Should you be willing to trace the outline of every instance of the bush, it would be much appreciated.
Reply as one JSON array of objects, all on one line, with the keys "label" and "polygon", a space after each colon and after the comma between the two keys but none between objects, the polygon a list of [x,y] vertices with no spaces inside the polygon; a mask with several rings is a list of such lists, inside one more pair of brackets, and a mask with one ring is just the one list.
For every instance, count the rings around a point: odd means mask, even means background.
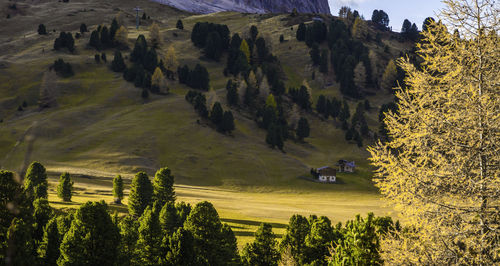
[{"label": "bush", "polygon": [[54,48],[55,50],[59,50],[63,48],[67,48],[71,53],[73,53],[75,49],[74,40],[72,34],[69,32],[61,32],[58,38],[55,39],[54,44]]}]

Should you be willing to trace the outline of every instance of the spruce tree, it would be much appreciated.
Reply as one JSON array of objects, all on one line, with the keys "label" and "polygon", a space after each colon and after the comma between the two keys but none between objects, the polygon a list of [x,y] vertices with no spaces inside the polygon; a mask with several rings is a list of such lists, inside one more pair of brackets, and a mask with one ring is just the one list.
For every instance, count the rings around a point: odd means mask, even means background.
[{"label": "spruce tree", "polygon": [[326,97],[324,95],[320,95],[316,104],[316,109],[319,114],[324,114],[326,110]]},{"label": "spruce tree", "polygon": [[162,231],[162,233],[168,236],[170,236],[178,229],[176,228],[182,227],[183,222],[182,224],[181,218],[178,213],[174,202],[170,201],[171,202],[166,202],[164,206],[162,208],[159,215],[159,220]]},{"label": "spruce tree", "polygon": [[314,43],[310,52],[310,56],[314,66],[319,66],[321,62],[321,55],[318,44]]},{"label": "spruce tree", "polygon": [[176,28],[182,30],[184,29],[184,26],[182,20],[179,19],[176,24]]},{"label": "spruce tree", "polygon": [[239,96],[238,94],[237,87],[237,83],[233,83],[232,80],[228,80],[228,82],[226,86],[227,92],[226,98],[229,105],[234,105],[232,106],[238,105]]},{"label": "spruce tree", "polygon": [[235,262],[238,257],[236,246],[236,239],[230,228],[223,226],[220,220],[217,212],[211,203],[205,201],[197,204],[193,209],[184,224],[184,228],[189,231],[190,231],[194,238],[194,248],[199,263],[211,265],[227,265]]},{"label": "spruce tree", "polygon": [[101,43],[99,33],[97,30],[93,30],[95,31],[92,31],[89,42],[89,46],[93,47],[98,50],[102,49],[101,48]]},{"label": "spruce tree", "polygon": [[54,213],[53,209],[51,208],[47,199],[40,198],[33,201],[33,225],[34,229],[33,236],[34,240],[38,242],[42,240],[44,232],[44,229],[47,223],[52,217]]},{"label": "spruce tree", "polygon": [[80,33],[83,34],[86,32],[88,32],[88,31],[87,27],[85,23],[82,23],[80,26]]},{"label": "spruce tree", "polygon": [[47,192],[48,188],[48,184],[46,170],[44,166],[38,162],[32,162],[28,168],[24,181],[24,187],[27,194],[35,199],[40,198],[48,198],[48,194]]},{"label": "spruce tree", "polygon": [[233,115],[231,111],[225,111],[223,116],[221,124],[220,129],[222,132],[227,132],[229,133],[235,129],[234,119]]},{"label": "spruce tree", "polygon": [[63,173],[60,177],[59,184],[57,188],[57,191],[58,197],[67,202],[71,201],[73,186],[73,182],[71,181],[70,174],[66,172],[67,173]]},{"label": "spruce tree", "polygon": [[133,262],[134,265],[157,265],[159,261],[161,253],[161,247],[162,234],[160,224],[158,218],[158,214],[159,212],[156,208],[157,204],[155,203],[154,209],[150,206],[147,207],[142,215],[139,220],[138,237],[137,243],[135,248]]},{"label": "spruce tree", "polygon": [[111,69],[115,72],[123,72],[126,68],[126,66],[121,53],[120,51],[116,51],[114,55],[114,58],[111,64]]},{"label": "spruce tree", "polygon": [[168,250],[164,263],[163,260],[161,264],[174,265],[181,265],[192,266],[196,265],[196,259],[197,255],[194,249],[194,239],[190,231],[185,230],[184,228],[180,227],[173,234],[168,240],[168,247],[165,248]]},{"label": "spruce tree", "polygon": [[298,41],[305,41],[306,29],[307,29],[304,23],[300,23],[298,27],[297,34],[296,32],[296,37]]},{"label": "spruce tree", "polygon": [[152,204],[153,191],[153,187],[150,180],[148,176],[145,172],[140,172],[135,175],[132,181],[128,202],[129,214],[135,217],[140,217],[146,208]]},{"label": "spruce tree", "polygon": [[290,249],[291,254],[296,262],[300,262],[303,258],[306,250],[305,240],[310,231],[310,225],[307,219],[300,215],[293,215],[290,219],[289,223],[287,226],[286,232],[280,244],[280,249],[283,253],[285,250]]},{"label": "spruce tree", "polygon": [[299,120],[297,128],[296,133],[297,136],[300,141],[303,141],[304,138],[309,137],[310,131],[310,129],[309,124],[307,119],[303,117],[302,116]]},{"label": "spruce tree", "polygon": [[8,243],[9,249],[5,260],[10,262],[12,266],[13,265],[35,265],[36,259],[35,255],[36,251],[32,235],[33,230],[32,225],[22,219],[14,218],[10,226],[7,231],[6,243]]},{"label": "spruce tree", "polygon": [[154,201],[161,206],[165,205],[168,202],[175,202],[176,198],[174,188],[174,177],[171,173],[171,170],[167,167],[158,170],[155,175],[153,182],[154,197]]},{"label": "spruce tree", "polygon": [[280,256],[277,246],[276,235],[272,232],[272,228],[271,224],[267,223],[262,223],[259,227],[255,233],[255,239],[253,243],[246,244],[243,250],[242,260],[246,265],[265,266],[277,266]]},{"label": "spruce tree", "polygon": [[47,33],[46,28],[44,24],[39,24],[38,29],[38,31],[37,29],[39,35],[46,35]]},{"label": "spruce tree", "polygon": [[210,114],[210,118],[212,122],[216,125],[218,125],[222,122],[223,116],[223,110],[221,104],[218,102],[216,102],[213,106],[211,111]]},{"label": "spruce tree", "polygon": [[99,202],[88,202],[84,204],[78,209],[74,215],[74,219],[69,230],[64,237],[61,244],[60,249],[61,254],[58,260],[58,265],[113,265],[116,261],[118,257],[120,240],[120,234],[118,229],[112,220],[108,212],[107,204],[103,201]]},{"label": "spruce tree", "polygon": [[58,259],[60,255],[60,250],[59,252],[60,244],[62,239],[59,232],[57,222],[57,218],[55,217],[50,219],[44,229],[43,238],[38,248],[38,255],[41,261],[41,264],[46,265],[56,265]]},{"label": "spruce tree", "polygon": [[120,234],[121,238],[120,242],[119,249],[118,265],[133,265],[132,262],[135,254],[134,254],[136,247],[137,241],[139,237],[138,233],[139,223],[137,219],[129,215],[128,215],[120,220],[119,225]]},{"label": "spruce tree", "polygon": [[121,202],[124,196],[123,190],[124,190],[123,180],[121,176],[122,175],[117,175],[113,180],[113,190],[114,202],[117,204],[121,204]]}]

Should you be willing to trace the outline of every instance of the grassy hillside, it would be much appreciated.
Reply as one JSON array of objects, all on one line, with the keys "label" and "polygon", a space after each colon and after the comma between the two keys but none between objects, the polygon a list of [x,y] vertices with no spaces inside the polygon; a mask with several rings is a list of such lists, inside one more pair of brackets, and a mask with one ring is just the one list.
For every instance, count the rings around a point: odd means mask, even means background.
[{"label": "grassy hillside", "polygon": [[[337,84],[331,81],[334,73],[311,80],[312,66],[307,45],[294,39],[297,25],[288,25],[287,15],[258,15],[227,12],[207,15],[193,15],[147,1],[72,1],[68,4],[49,1],[21,2],[17,5],[24,11],[8,19],[2,16],[0,31],[0,120],[0,168],[22,172],[30,161],[37,160],[44,164],[53,177],[64,171],[83,177],[76,179],[77,193],[74,199],[75,205],[87,200],[104,199],[111,202],[111,177],[119,173],[128,178],[138,171],[145,171],[152,175],[157,168],[169,166],[175,175],[179,199],[193,203],[203,200],[211,200],[240,237],[250,236],[259,221],[274,221],[283,231],[283,225],[293,213],[328,215],[333,221],[342,221],[358,213],[374,211],[378,214],[387,214],[371,181],[372,169],[368,163],[366,150],[346,141],[340,126],[332,120],[324,121],[316,115],[301,113],[309,119],[312,135],[303,143],[285,142],[285,152],[270,149],[265,142],[265,132],[243,112],[234,109],[236,129],[231,136],[223,135],[202,123],[196,123],[199,118],[184,96],[188,90],[184,85],[170,84],[171,94],[165,96],[153,95],[145,102],[140,96],[141,90],[124,81],[121,74],[113,73],[109,68],[113,50],[106,50],[108,63],[96,64],[94,58],[95,50],[87,48],[89,32],[76,42],[76,54],[52,51],[53,42],[60,30],[76,32],[81,23],[86,23],[90,30],[103,23],[108,24],[119,10],[124,14],[131,44],[140,33],[148,36],[148,25],[155,20],[160,26],[164,41],[158,53],[163,53],[170,44],[175,47],[179,63],[193,65],[199,62],[209,69],[212,89],[207,98],[209,102],[222,101],[225,110],[225,85],[228,79],[223,74],[224,63],[202,60],[200,50],[194,47],[189,39],[191,28],[196,22],[207,21],[227,24],[232,33],[238,32],[245,37],[250,25],[256,25],[261,33],[272,45],[272,52],[279,57],[287,78],[286,87],[306,84],[311,88],[314,101],[320,94],[341,97]],[[340,159],[354,160],[358,166],[356,173],[338,175],[339,184],[329,185],[316,183],[300,178],[309,175],[309,169],[333,164]],[[390,47],[390,54],[383,53],[384,48],[373,44],[367,44],[383,61],[398,55],[400,51],[410,48],[409,44],[394,41],[389,33],[383,33],[383,42]],[[378,107],[392,99],[390,93],[379,91],[368,97],[373,107],[366,117],[373,132],[378,130]],[[75,77],[47,79],[46,72],[56,58],[62,58],[73,65]],[[42,86],[48,86],[55,92],[57,107],[40,110],[37,104]],[[139,4],[151,18],[136,31],[133,7]],[[46,36],[37,35],[36,28],[40,22],[57,31]],[[52,192],[50,199],[57,207],[74,207],[74,204],[62,205]],[[185,31],[175,29],[175,22],[182,17]],[[352,115],[358,102],[349,100]],[[29,105],[22,111],[17,110],[24,100]],[[282,33],[287,41],[280,44],[279,37]],[[121,212],[125,207],[115,207]]]}]

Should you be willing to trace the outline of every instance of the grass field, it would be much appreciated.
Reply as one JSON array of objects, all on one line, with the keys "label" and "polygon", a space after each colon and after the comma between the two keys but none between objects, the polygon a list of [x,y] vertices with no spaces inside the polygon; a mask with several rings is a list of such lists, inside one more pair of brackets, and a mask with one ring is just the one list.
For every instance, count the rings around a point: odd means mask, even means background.
[{"label": "grass field", "polygon": [[[164,41],[157,53],[162,54],[171,44],[175,47],[179,64],[193,65],[199,62],[209,69],[211,80],[210,102],[221,101],[225,109],[229,108],[225,103],[225,85],[228,79],[223,74],[225,57],[219,63],[202,59],[201,51],[193,46],[190,40],[190,31],[195,22],[206,21],[227,24],[232,32],[247,37],[249,26],[255,24],[281,62],[287,78],[286,85],[296,87],[306,84],[310,87],[314,101],[320,94],[341,97],[332,74],[311,79],[312,68],[307,46],[294,38],[297,25],[287,26],[287,15],[257,15],[228,12],[206,15],[193,15],[147,1],[140,1],[140,6],[152,17],[137,30],[132,9],[138,1],[93,1],[73,0],[68,5],[50,1],[23,2],[20,6],[25,15],[17,15],[10,19],[0,18],[0,98],[0,168],[22,172],[31,161],[40,161],[52,174],[51,181],[53,191],[59,173],[69,171],[75,178],[76,191],[73,203],[62,203],[51,192],[50,197],[52,205],[58,208],[73,208],[88,200],[104,200],[111,203],[111,178],[117,174],[123,175],[127,181],[138,171],[146,171],[151,177],[158,168],[169,166],[176,179],[178,199],[192,203],[208,200],[214,203],[224,221],[230,224],[237,235],[241,245],[249,240],[259,223],[263,221],[275,223],[276,233],[282,234],[289,217],[295,213],[325,215],[335,221],[344,221],[359,213],[374,212],[379,215],[389,214],[391,209],[385,208],[371,180],[373,168],[368,164],[366,146],[360,149],[353,143],[346,142],[339,124],[330,119],[326,121],[313,114],[301,112],[301,116],[307,117],[311,126],[311,136],[303,143],[287,141],[283,152],[269,148],[265,142],[265,131],[259,128],[245,113],[233,108],[236,129],[230,136],[220,134],[205,123],[198,123],[199,118],[191,105],[183,100],[188,88],[175,83],[171,84],[171,93],[166,96],[152,95],[146,102],[140,98],[141,91],[110,70],[113,50],[105,50],[108,56],[108,63],[96,64],[93,59],[96,50],[86,48],[90,33],[76,41],[76,53],[58,52],[51,49],[59,30],[76,32],[84,21],[91,31],[99,24],[109,24],[116,13],[121,12],[128,27],[130,43],[140,34],[148,35],[148,26],[155,20],[160,26]],[[40,111],[37,105],[44,75],[53,61],[62,58],[73,65],[75,76],[68,79],[56,78],[52,85],[57,106]],[[339,184],[331,185],[315,183],[301,178],[309,175],[309,169],[334,164],[340,159],[355,160],[358,167],[354,174],[338,174]],[[390,93],[378,91],[376,95],[368,97],[373,108],[366,116],[372,131],[378,131],[378,107],[392,100]],[[391,54],[384,53],[383,48],[373,44],[368,46],[382,58],[396,55],[410,46],[383,35],[384,41],[391,49]],[[47,36],[39,36],[35,31],[38,24],[43,22],[49,30],[58,30]],[[177,19],[183,19],[185,30],[181,31],[174,28]],[[123,206],[110,205],[111,209],[124,213],[127,209]],[[348,99],[353,114],[358,101]],[[29,105],[22,111],[16,110],[24,101]],[[286,42],[280,44],[279,37],[283,33]]]}]

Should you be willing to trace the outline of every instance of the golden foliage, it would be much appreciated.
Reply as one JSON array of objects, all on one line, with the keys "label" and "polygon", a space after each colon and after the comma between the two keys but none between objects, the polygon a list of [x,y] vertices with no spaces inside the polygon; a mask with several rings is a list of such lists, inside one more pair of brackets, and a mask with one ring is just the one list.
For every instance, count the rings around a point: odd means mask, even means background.
[{"label": "golden foliage", "polygon": [[247,40],[244,40],[241,42],[240,49],[245,55],[247,59],[247,62],[250,62],[250,50],[247,42],[245,41]]},{"label": "golden foliage", "polygon": [[500,30],[498,24],[499,11],[494,9],[493,1],[444,1],[449,7],[442,13],[448,24],[460,29],[463,39],[449,33],[448,29],[441,23],[433,23],[423,35],[423,41],[417,45],[418,53],[424,60],[419,70],[407,60],[399,60],[400,64],[407,74],[406,83],[408,87],[397,91],[398,113],[389,113],[384,120],[391,140],[385,143],[378,143],[369,149],[372,162],[377,168],[375,181],[382,194],[393,203],[405,218],[408,228],[383,241],[383,256],[387,264],[450,265],[498,265],[500,261],[500,133],[500,64],[499,37],[494,33]]},{"label": "golden foliage", "polygon": [[396,66],[393,60],[390,60],[386,67],[384,72],[382,76],[381,84],[380,84],[383,89],[390,90],[392,89],[395,81],[397,77],[397,71]]},{"label": "golden foliage", "polygon": [[171,44],[167,50],[165,57],[165,65],[166,69],[167,69],[174,72],[176,71],[179,64],[178,63],[176,54],[175,49]]},{"label": "golden foliage", "polygon": [[120,28],[116,31],[115,36],[115,40],[119,45],[124,47],[128,47],[129,43],[128,38],[128,31],[126,27],[122,26],[120,26]]},{"label": "golden foliage", "polygon": [[356,18],[354,23],[353,25],[352,34],[355,38],[363,40],[366,39],[366,38],[368,34],[368,30],[367,26],[364,21],[360,18]]},{"label": "golden foliage", "polygon": [[151,45],[156,48],[157,48],[161,45],[162,41],[162,38],[160,33],[160,29],[157,23],[153,23],[150,28],[150,32],[149,30],[150,36],[149,34]]},{"label": "golden foliage", "polygon": [[163,74],[162,70],[158,67],[157,67],[154,72],[151,78],[151,82],[152,86],[156,87],[160,92],[167,93],[168,91],[167,82]]},{"label": "golden foliage", "polygon": [[269,96],[267,98],[266,103],[266,107],[273,107],[271,108],[275,109],[277,108],[277,104],[275,98],[273,94],[269,94]]}]

